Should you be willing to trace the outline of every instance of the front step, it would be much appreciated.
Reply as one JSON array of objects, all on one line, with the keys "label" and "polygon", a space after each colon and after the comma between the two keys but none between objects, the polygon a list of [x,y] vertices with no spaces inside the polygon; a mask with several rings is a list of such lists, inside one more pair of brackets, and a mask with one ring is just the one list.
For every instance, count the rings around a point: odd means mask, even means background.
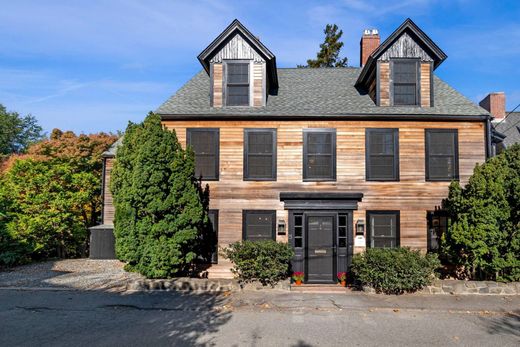
[{"label": "front step", "polygon": [[331,284],[330,285],[324,284],[305,284],[299,285],[291,284],[290,289],[291,292],[302,293],[346,293],[351,290],[349,288]]}]

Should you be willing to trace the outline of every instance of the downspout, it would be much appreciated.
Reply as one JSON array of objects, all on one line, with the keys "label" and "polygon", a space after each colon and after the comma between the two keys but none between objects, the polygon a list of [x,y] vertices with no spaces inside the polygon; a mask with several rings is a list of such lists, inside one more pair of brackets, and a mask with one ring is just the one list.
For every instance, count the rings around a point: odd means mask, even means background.
[{"label": "downspout", "polygon": [[491,117],[488,117],[486,120],[486,127],[485,131],[486,131],[485,135],[486,147],[486,160],[490,158],[492,155],[492,147],[491,140],[492,142],[491,129]]}]

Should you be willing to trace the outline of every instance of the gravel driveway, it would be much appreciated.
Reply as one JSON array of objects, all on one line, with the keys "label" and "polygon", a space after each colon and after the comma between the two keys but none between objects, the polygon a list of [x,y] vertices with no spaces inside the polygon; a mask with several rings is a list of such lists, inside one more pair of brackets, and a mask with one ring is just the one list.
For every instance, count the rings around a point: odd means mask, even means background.
[{"label": "gravel driveway", "polygon": [[126,290],[127,284],[131,281],[144,278],[140,275],[135,273],[130,273],[123,270],[124,263],[117,260],[68,259],[64,260],[49,261],[37,263],[17,267],[8,270],[0,271],[0,287],[49,288],[56,288],[86,290],[103,290],[120,292]]}]

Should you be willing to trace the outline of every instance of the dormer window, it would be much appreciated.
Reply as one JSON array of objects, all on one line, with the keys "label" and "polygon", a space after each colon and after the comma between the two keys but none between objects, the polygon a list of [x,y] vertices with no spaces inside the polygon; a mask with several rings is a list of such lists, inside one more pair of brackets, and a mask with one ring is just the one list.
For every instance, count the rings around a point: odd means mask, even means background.
[{"label": "dormer window", "polygon": [[393,60],[392,63],[393,97],[393,105],[398,106],[402,106],[419,105],[418,75],[418,60],[412,59],[403,59],[401,60]]},{"label": "dormer window", "polygon": [[250,90],[249,81],[249,62],[226,62],[226,81],[225,83],[226,87],[225,94],[226,106],[250,106],[249,88]]}]

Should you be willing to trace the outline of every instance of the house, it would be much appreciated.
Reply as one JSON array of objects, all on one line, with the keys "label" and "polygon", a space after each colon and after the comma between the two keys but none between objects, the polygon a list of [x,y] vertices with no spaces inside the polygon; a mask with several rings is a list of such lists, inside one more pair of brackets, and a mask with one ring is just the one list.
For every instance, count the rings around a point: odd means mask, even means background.
[{"label": "house", "polygon": [[[204,68],[156,110],[166,127],[176,131],[179,140],[184,146],[191,145],[196,154],[196,172],[210,187],[210,215],[220,247],[242,239],[253,240],[271,239],[290,243],[295,251],[293,271],[303,271],[307,283],[334,283],[336,272],[347,270],[354,253],[363,251],[367,247],[390,247],[405,246],[420,250],[434,249],[447,221],[438,210],[452,180],[467,182],[476,164],[484,162],[491,152],[491,118],[489,112],[474,104],[433,73],[448,57],[412,20],[407,19],[381,44],[378,30],[365,30],[360,41],[361,66],[357,68],[277,68],[276,55],[236,19],[197,57]],[[209,277],[231,277],[230,263],[214,253]],[[104,223],[109,229],[114,217],[109,191],[105,188]],[[105,186],[109,181],[114,152],[105,155]]]},{"label": "house", "polygon": [[514,112],[514,110],[506,113],[506,96],[504,92],[491,92],[478,104],[488,111],[493,118],[492,121],[493,128],[492,139],[492,147],[494,153],[498,153],[505,148],[510,146],[516,143],[520,143],[520,112]]}]

